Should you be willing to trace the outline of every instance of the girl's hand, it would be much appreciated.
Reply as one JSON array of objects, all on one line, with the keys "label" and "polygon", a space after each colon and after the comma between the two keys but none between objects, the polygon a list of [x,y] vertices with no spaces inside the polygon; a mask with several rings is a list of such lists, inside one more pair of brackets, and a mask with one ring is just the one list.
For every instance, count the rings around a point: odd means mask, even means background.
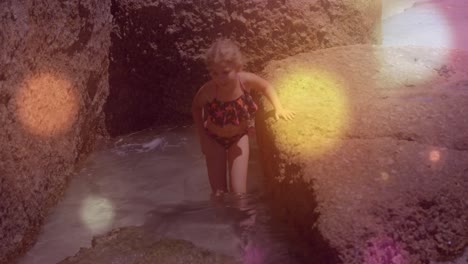
[{"label": "girl's hand", "polygon": [[287,120],[292,120],[294,118],[295,114],[295,112],[285,109],[277,109],[279,110],[275,110],[275,120],[279,120],[281,118]]}]

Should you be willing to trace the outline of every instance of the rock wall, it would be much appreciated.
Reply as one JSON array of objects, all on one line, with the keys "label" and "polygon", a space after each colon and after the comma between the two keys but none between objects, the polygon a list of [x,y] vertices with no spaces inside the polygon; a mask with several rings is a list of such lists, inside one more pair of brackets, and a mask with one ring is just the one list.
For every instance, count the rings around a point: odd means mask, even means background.
[{"label": "rock wall", "polygon": [[247,69],[255,71],[262,69],[265,62],[282,58],[302,52],[330,47],[362,43],[376,43],[380,42],[381,0],[347,0],[343,1],[325,0],[306,1],[302,0],[248,0],[244,1],[228,0],[199,0],[195,1],[175,0],[127,0],[125,1],[114,1],[112,11],[115,18],[116,27],[112,34],[110,77],[111,92],[105,108],[107,126],[112,136],[146,128],[151,125],[191,119],[190,106],[194,93],[208,78],[202,58],[204,51],[217,37],[228,37],[237,41],[248,60]]},{"label": "rock wall", "polygon": [[258,142],[261,150],[267,188],[276,217],[295,227],[297,231],[298,250],[307,259],[313,259],[320,263],[422,263],[452,259],[462,254],[468,243],[468,144],[468,70],[467,64],[468,54],[458,51],[453,59],[453,51],[417,47],[387,48],[358,45],[306,53],[268,64],[263,74],[276,88],[284,105],[297,112],[296,120],[274,122],[269,118],[271,106],[261,99],[263,113],[257,117]]},{"label": "rock wall", "polygon": [[0,41],[1,45],[0,62],[0,251],[0,263],[12,263],[14,258],[26,250],[33,242],[48,210],[61,196],[74,166],[93,148],[97,134],[103,123],[103,115],[102,106],[108,94],[108,50],[110,45],[111,15],[109,1],[87,0],[74,1],[26,0],[6,0],[0,2]]}]

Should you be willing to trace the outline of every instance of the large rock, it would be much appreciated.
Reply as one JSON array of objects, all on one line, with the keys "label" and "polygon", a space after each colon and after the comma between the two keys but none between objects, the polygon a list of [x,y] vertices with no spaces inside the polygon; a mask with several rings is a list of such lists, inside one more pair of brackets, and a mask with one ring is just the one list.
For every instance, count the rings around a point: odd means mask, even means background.
[{"label": "large rock", "polygon": [[417,47],[388,48],[360,45],[306,53],[268,64],[263,75],[276,87],[284,105],[298,112],[295,120],[274,122],[269,117],[271,106],[263,100],[263,112],[257,119],[258,139],[266,176],[267,188],[276,216],[295,227],[308,259],[315,259],[319,263],[426,263],[430,260],[441,260],[453,258],[460,254],[468,244],[468,82],[468,53]]},{"label": "large rock", "polygon": [[13,263],[12,259],[26,249],[32,244],[48,210],[60,196],[76,163],[92,149],[103,115],[102,107],[108,93],[108,52],[111,26],[110,1],[84,0],[64,1],[32,0],[7,0],[0,2],[0,41],[1,45],[0,60],[0,248],[0,263]]},{"label": "large rock", "polygon": [[279,59],[302,52],[330,47],[364,43],[376,43],[380,41],[381,0],[349,0],[341,1],[327,0],[321,1],[285,0],[209,0],[197,1],[175,0],[126,0],[114,2],[113,13],[115,17],[116,27],[112,35],[110,75],[111,92],[105,109],[107,127],[112,135],[122,134],[148,127],[151,125],[191,119],[190,104],[195,91],[207,80],[207,73],[202,58],[204,51],[218,37],[228,37],[237,41],[248,59],[247,69],[256,71],[263,68],[264,63],[273,59]]}]

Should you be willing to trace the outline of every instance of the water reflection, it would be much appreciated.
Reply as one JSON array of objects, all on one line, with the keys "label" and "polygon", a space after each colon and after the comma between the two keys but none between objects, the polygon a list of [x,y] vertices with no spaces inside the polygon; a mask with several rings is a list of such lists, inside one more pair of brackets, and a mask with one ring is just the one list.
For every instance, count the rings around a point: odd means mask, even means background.
[{"label": "water reflection", "polygon": [[188,240],[202,247],[221,253],[236,257],[239,262],[246,264],[287,263],[301,263],[290,254],[291,249],[286,240],[289,231],[287,227],[280,228],[273,223],[261,193],[257,192],[249,195],[235,195],[227,194],[221,199],[213,199],[209,201],[192,202],[188,201],[179,204],[167,205],[162,205],[148,213],[147,221],[144,225],[146,232],[152,233],[156,237],[167,237]]}]

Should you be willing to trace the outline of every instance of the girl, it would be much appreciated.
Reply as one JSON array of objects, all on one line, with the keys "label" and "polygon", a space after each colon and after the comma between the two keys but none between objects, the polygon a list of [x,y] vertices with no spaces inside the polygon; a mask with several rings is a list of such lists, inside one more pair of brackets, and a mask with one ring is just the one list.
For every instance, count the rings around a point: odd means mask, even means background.
[{"label": "girl", "polygon": [[230,191],[238,194],[247,193],[247,172],[249,156],[249,141],[248,134],[249,124],[258,108],[250,95],[251,90],[255,90],[266,96],[275,108],[275,119],[283,118],[290,121],[295,114],[282,107],[274,90],[267,81],[252,73],[242,71],[243,61],[239,48],[231,41],[227,39],[222,39],[217,41],[207,50],[205,60],[208,69],[212,79],[203,85],[194,97],[192,105],[192,112],[202,151],[205,156],[210,185],[214,196],[219,196],[228,191],[226,173],[228,169],[230,178]]}]

